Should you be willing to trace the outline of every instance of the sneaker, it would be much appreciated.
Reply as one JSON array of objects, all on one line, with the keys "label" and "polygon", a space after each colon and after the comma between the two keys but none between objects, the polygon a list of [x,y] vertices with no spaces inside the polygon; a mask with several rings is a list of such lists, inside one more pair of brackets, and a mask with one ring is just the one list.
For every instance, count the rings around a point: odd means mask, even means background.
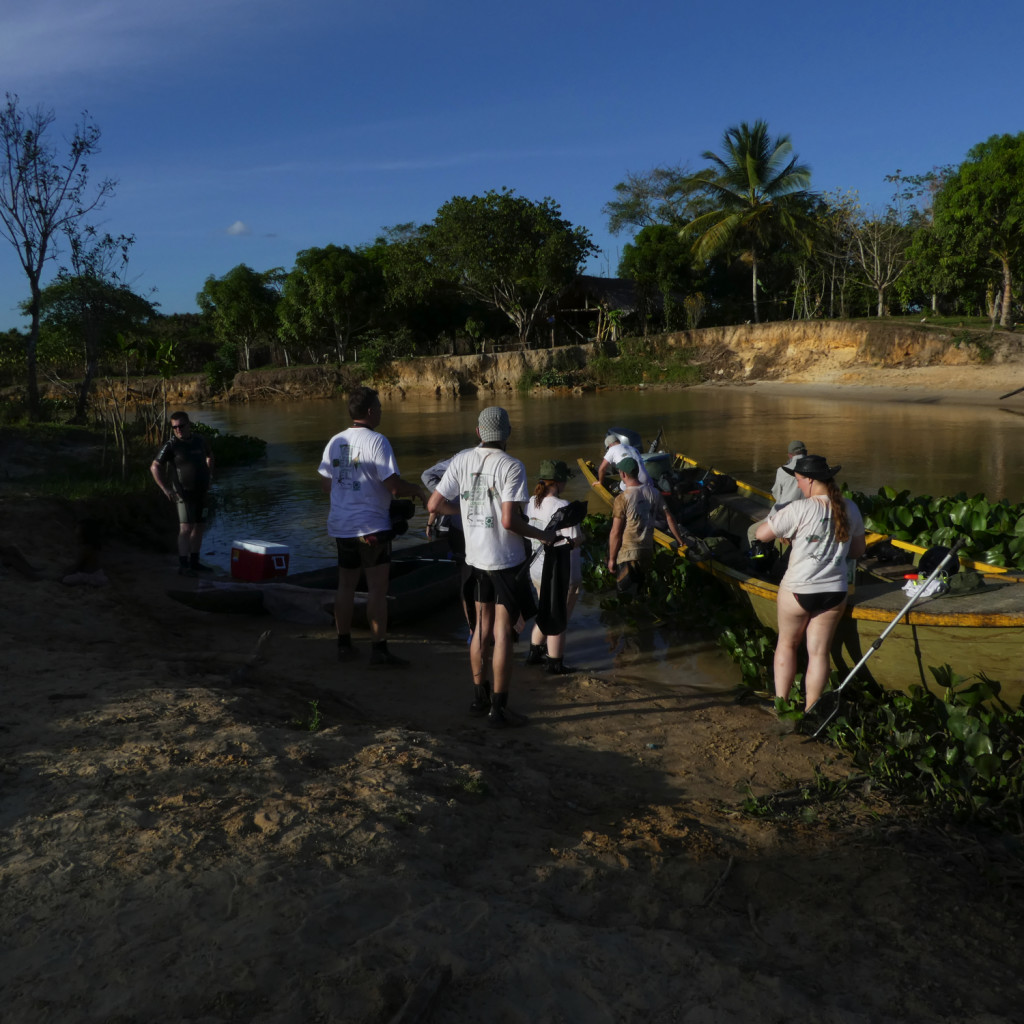
[{"label": "sneaker", "polygon": [[337,658],[339,662],[348,662],[358,659],[358,650],[352,645],[343,645],[339,644],[337,647]]},{"label": "sneaker", "polygon": [[373,649],[370,655],[369,662],[370,666],[408,667],[410,663],[408,659],[403,658],[387,650]]},{"label": "sneaker", "polygon": [[181,576],[190,577],[194,578],[198,575],[197,571],[193,568],[189,566],[179,566],[178,573]]},{"label": "sneaker", "polygon": [[197,572],[214,572],[215,568],[198,562],[189,566],[191,569]]}]

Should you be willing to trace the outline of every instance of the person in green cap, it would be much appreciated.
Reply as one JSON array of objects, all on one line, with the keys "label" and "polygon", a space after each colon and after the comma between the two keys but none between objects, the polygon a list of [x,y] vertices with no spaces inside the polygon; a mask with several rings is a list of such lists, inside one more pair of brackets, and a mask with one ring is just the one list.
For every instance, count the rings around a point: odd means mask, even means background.
[{"label": "person in green cap", "polygon": [[[540,465],[539,478],[527,507],[530,525],[541,531],[546,530],[553,515],[569,504],[561,495],[567,483],[569,472],[565,461],[543,460]],[[527,665],[545,665],[549,674],[560,675],[572,672],[564,663],[566,632],[547,637],[535,623],[532,631],[530,647],[526,661]],[[569,584],[566,602],[566,620],[570,616],[578,596],[582,579],[580,548],[584,539],[580,526],[558,529],[558,535],[567,539],[571,543]],[[539,596],[547,549],[539,541],[533,540],[533,557],[530,568],[531,580]]]},{"label": "person in green cap", "polygon": [[612,524],[609,536],[608,570],[614,575],[619,593],[631,593],[642,587],[646,578],[646,568],[653,560],[655,523],[659,515],[664,516],[670,533],[680,547],[684,543],[676,522],[660,492],[651,483],[643,484],[639,478],[639,464],[631,456],[619,461],[616,467],[622,481],[622,490],[615,498],[612,510]]}]

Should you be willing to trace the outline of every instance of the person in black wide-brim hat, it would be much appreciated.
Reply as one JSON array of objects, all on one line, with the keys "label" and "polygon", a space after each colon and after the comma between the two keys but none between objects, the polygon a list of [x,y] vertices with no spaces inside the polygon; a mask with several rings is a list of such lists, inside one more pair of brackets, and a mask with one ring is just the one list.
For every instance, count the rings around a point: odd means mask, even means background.
[{"label": "person in black wide-brim hat", "polygon": [[843,497],[834,479],[842,466],[830,466],[822,455],[803,455],[787,473],[793,475],[803,497],[769,514],[756,531],[758,541],[784,540],[793,545],[788,568],[778,590],[778,640],[774,660],[775,696],[787,698],[797,672],[798,650],[802,641],[806,643],[808,663],[804,678],[805,707],[809,709],[819,700],[828,678],[831,640],[847,603],[847,558],[857,558],[865,551],[864,526],[860,511],[853,502]]}]

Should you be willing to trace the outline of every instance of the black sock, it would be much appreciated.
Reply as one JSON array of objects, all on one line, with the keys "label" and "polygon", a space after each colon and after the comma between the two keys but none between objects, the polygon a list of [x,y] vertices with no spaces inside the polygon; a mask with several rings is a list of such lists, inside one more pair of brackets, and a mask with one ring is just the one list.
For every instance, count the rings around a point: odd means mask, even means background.
[{"label": "black sock", "polygon": [[387,640],[381,641],[372,641],[372,650],[386,653],[388,651]]},{"label": "black sock", "polygon": [[189,560],[187,556],[183,556],[179,555],[179,564],[181,568],[185,568],[189,567]]},{"label": "black sock", "polygon": [[337,634],[337,643],[339,647],[346,647],[350,648],[352,645],[351,638],[351,634]]},{"label": "black sock", "polygon": [[191,553],[189,557],[189,563],[192,568],[196,567],[200,564],[199,553]]}]

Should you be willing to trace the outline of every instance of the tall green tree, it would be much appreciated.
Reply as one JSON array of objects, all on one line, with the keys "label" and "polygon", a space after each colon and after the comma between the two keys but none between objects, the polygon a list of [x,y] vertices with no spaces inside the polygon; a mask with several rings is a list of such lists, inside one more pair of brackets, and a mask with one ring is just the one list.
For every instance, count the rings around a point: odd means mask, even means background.
[{"label": "tall green tree", "polygon": [[4,105],[0,109],[0,233],[15,249],[28,282],[29,297],[25,308],[31,322],[26,341],[27,391],[30,418],[39,419],[40,409],[37,373],[37,357],[40,323],[41,280],[47,262],[55,257],[60,235],[71,233],[113,193],[116,182],[105,178],[89,193],[87,158],[99,150],[100,130],[85,113],[71,135],[66,156],[58,156],[56,148],[49,143],[48,133],[56,117],[53,111],[39,107],[30,111],[20,109],[18,95],[6,92]]},{"label": "tall green tree", "polygon": [[727,248],[738,247],[751,268],[751,298],[754,322],[759,322],[758,289],[758,262],[775,245],[786,240],[809,246],[809,223],[806,212],[810,199],[810,168],[798,162],[788,134],[771,138],[766,122],[758,120],[752,125],[745,123],[727,129],[723,137],[721,154],[706,150],[702,155],[712,165],[690,178],[689,186],[703,193],[710,207],[709,211],[699,215],[682,231],[695,234],[694,253],[705,260]]},{"label": "tall green tree", "polygon": [[503,313],[513,323],[521,343],[527,343],[539,319],[576,278],[590,255],[598,251],[585,228],[575,227],[561,216],[560,207],[551,197],[535,202],[506,189],[470,197],[456,196],[439,209],[427,236],[428,257],[437,272],[452,281],[466,294]]},{"label": "tall green tree", "polygon": [[219,279],[211,275],[207,278],[202,291],[197,294],[196,301],[218,339],[224,352],[234,354],[236,361],[240,356],[243,369],[250,370],[253,350],[259,343],[270,343],[277,326],[277,308],[280,295],[279,284],[282,272],[277,268],[263,272],[258,272],[241,263]]},{"label": "tall green tree", "polygon": [[331,244],[322,248],[311,248],[298,253],[293,269],[284,278],[279,316],[281,336],[304,344],[314,351],[333,346],[338,362],[343,362],[351,342],[372,323],[383,296],[383,277],[378,266],[365,252]]},{"label": "tall green tree", "polygon": [[973,264],[990,268],[998,275],[997,302],[1000,325],[1010,327],[1012,320],[1014,270],[1024,252],[1024,137],[1023,133],[996,135],[972,148],[959,168],[948,178],[935,196],[934,229],[943,248],[945,261],[955,276],[966,277],[966,265]]},{"label": "tall green tree", "polygon": [[695,209],[697,197],[691,185],[692,171],[684,166],[658,167],[643,173],[628,173],[625,180],[613,186],[617,197],[605,205],[603,211],[608,217],[609,231],[615,235],[626,229],[640,230],[657,225],[674,225],[678,228],[691,220],[701,210]]},{"label": "tall green tree", "polygon": [[691,238],[681,238],[677,229],[665,224],[653,224],[639,230],[632,243],[625,244],[618,269],[619,276],[634,282],[643,335],[647,335],[649,322],[660,309],[665,330],[675,330],[685,325],[683,305],[685,298],[691,292],[694,276]]},{"label": "tall green tree", "polygon": [[118,336],[137,333],[156,315],[156,309],[150,301],[134,292],[125,282],[124,275],[128,260],[128,251],[135,239],[130,236],[99,235],[90,227],[82,237],[75,236],[72,240],[70,266],[59,271],[55,281],[43,289],[40,298],[41,323],[47,329],[61,336],[69,343],[82,345],[84,372],[76,401],[75,422],[84,423],[99,359],[111,347]]}]

